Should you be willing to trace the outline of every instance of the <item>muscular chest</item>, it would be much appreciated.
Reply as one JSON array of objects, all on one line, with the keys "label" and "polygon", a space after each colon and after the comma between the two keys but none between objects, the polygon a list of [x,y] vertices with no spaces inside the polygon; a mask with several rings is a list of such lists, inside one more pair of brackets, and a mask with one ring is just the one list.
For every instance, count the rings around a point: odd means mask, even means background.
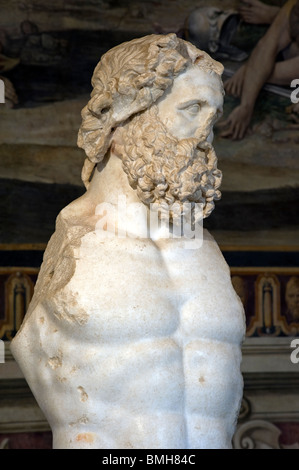
[{"label": "muscular chest", "polygon": [[76,318],[83,318],[80,330],[96,341],[123,341],[174,335],[177,330],[184,330],[189,337],[190,331],[197,335],[205,334],[211,335],[220,322],[230,321],[236,317],[235,310],[239,309],[225,266],[220,266],[216,256],[203,250],[182,250],[171,247],[159,249],[153,244],[135,240],[105,242],[105,247],[91,243],[90,237],[86,237],[79,251],[74,274],[71,280],[56,296],[52,301],[56,317],[61,321],[66,321],[66,325],[76,323]]},{"label": "muscular chest", "polygon": [[244,334],[244,311],[240,300],[236,294],[231,283],[230,270],[214,240],[204,239],[202,248],[193,250],[183,250],[179,248],[172,250],[167,250],[164,254],[164,260],[168,267],[168,272],[178,299],[180,307],[180,325],[175,335],[183,344],[198,339],[214,339],[218,341],[237,343],[241,341]]}]

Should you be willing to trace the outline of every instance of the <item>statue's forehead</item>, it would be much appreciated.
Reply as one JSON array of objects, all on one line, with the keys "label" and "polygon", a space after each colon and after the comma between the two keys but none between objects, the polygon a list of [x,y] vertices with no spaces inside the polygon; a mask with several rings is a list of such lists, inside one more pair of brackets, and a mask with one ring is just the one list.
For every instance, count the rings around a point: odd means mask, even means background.
[{"label": "statue's forehead", "polygon": [[214,72],[196,66],[192,66],[175,78],[171,87],[161,100],[166,99],[176,104],[181,101],[186,101],[194,99],[212,101],[216,107],[221,107],[223,102],[223,87],[221,77]]},{"label": "statue's forehead", "polygon": [[221,83],[222,85],[221,77],[214,72],[208,69],[199,67],[195,65],[188,68],[177,76],[174,80],[173,84],[173,88],[185,87],[193,83],[195,84],[204,85],[215,87],[216,90],[222,88]]}]

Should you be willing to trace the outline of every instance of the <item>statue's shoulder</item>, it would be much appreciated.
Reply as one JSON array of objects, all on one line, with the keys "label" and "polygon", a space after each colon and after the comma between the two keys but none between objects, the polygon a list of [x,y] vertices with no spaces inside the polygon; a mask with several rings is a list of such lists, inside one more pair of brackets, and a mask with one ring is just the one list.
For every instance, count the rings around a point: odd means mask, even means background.
[{"label": "statue's shoulder", "polygon": [[214,267],[216,271],[223,270],[229,275],[229,268],[221,249],[218,244],[218,243],[215,239],[207,229],[203,229],[203,240],[199,256],[202,263],[205,261],[207,266],[209,266],[212,270]]},{"label": "statue's shoulder", "polygon": [[135,266],[151,263],[155,261],[161,263],[162,261],[162,255],[155,243],[149,238],[145,239],[127,235],[121,236],[110,231],[97,226],[98,217],[92,215],[71,217],[67,206],[58,216],[56,220],[56,229],[48,243],[44,256],[41,272],[47,271],[49,275],[54,271],[58,269],[66,280],[69,271],[73,272],[74,266],[79,264],[79,260],[84,261],[85,265],[91,265],[95,264],[104,268],[108,265],[112,266],[119,267],[121,263],[128,266]]}]

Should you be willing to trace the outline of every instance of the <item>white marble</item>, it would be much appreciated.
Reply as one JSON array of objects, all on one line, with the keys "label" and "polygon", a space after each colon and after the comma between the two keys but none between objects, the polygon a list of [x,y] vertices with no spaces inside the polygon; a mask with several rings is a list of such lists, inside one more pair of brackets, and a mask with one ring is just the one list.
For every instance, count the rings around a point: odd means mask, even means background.
[{"label": "white marble", "polygon": [[[212,144],[212,127],[222,108],[223,92],[221,78],[222,66],[194,47],[172,35],[141,38],[108,53],[95,70],[93,98],[84,110],[79,142],[89,156],[82,171],[87,193],[61,211],[57,219],[56,230],[48,245],[31,304],[21,328],[12,343],[12,351],[53,430],[54,448],[151,449],[230,448],[242,395],[241,346],[245,330],[243,307],[231,284],[230,272],[216,242],[204,228],[199,245],[191,248],[188,239],[171,237],[172,222],[176,219],[171,204],[196,201],[203,205],[203,218],[209,215],[220,196],[219,189],[221,178]],[[156,202],[165,213],[170,209],[170,231],[156,229],[145,238],[144,230],[150,210],[150,202]],[[109,208],[117,206],[121,196],[131,208],[142,204],[146,211],[132,210],[126,219],[115,218]],[[123,58],[117,81],[112,70],[114,56]],[[105,60],[113,79],[103,93]],[[109,86],[118,86],[118,93],[109,91]],[[90,174],[95,164],[96,168],[90,183]],[[136,67],[136,57],[143,62]]]}]

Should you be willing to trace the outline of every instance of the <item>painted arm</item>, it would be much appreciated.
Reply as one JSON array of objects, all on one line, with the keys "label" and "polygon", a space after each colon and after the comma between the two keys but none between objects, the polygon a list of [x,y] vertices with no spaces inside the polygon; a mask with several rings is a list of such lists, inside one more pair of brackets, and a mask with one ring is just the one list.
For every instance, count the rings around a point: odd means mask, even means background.
[{"label": "painted arm", "polygon": [[254,49],[246,65],[240,103],[231,113],[227,119],[221,126],[229,126],[222,134],[223,137],[231,137],[234,139],[241,139],[243,138],[250,123],[253,113],[256,100],[263,85],[269,80],[273,73],[275,68],[275,63],[278,52],[284,49],[291,41],[289,30],[289,15],[292,8],[295,4],[297,0],[289,0],[281,10],[270,27],[267,32]]},{"label": "painted arm", "polygon": [[290,59],[279,62],[276,63],[273,72],[268,81],[270,83],[281,85],[290,85],[291,81],[295,78],[299,78],[299,55]]},{"label": "painted arm", "polygon": [[239,13],[244,21],[251,24],[271,24],[280,10],[279,6],[274,6],[266,4],[262,1],[256,0],[245,0],[240,2]]}]

